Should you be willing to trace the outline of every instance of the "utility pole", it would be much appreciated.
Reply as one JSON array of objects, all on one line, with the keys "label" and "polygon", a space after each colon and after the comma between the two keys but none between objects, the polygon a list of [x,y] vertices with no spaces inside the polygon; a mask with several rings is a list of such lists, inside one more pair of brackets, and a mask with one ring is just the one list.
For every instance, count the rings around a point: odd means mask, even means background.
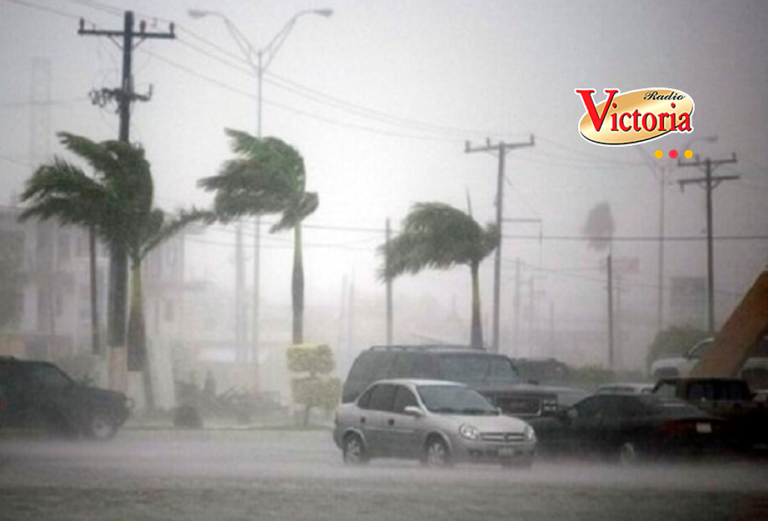
[{"label": "utility pole", "polygon": [[678,167],[702,167],[706,177],[684,179],[678,181],[682,191],[687,184],[697,184],[705,189],[706,193],[707,225],[707,263],[708,285],[708,330],[710,335],[714,335],[715,329],[714,284],[713,226],[713,213],[712,192],[721,182],[739,179],[740,176],[736,175],[713,176],[714,169],[724,164],[732,164],[737,162],[736,156],[734,152],[730,159],[713,160],[708,157],[702,162],[696,154],[695,160],[690,162],[678,161]]},{"label": "utility pole", "polygon": [[[169,32],[146,32],[146,22],[140,21],[138,32],[134,31],[134,12],[125,11],[123,30],[114,30],[86,29],[84,19],[80,18],[78,34],[82,36],[108,36],[123,52],[121,87],[113,89],[104,88],[99,91],[91,91],[91,98],[94,103],[102,106],[113,99],[117,102],[120,122],[119,141],[130,143],[130,112],[131,104],[136,101],[150,101],[151,91],[145,95],[136,94],[133,89],[132,62],[133,50],[146,39],[175,39],[174,24],[170,23]],[[110,252],[108,343],[112,349],[124,349],[126,336],[128,267],[127,252],[120,248],[111,247]],[[122,351],[119,360],[115,359],[115,363],[123,364],[122,359],[126,351]],[[125,382],[120,381],[117,388],[124,388]],[[121,374],[122,368],[118,372],[115,367],[113,375]]]},{"label": "utility pole", "polygon": [[514,331],[513,336],[514,340],[513,347],[513,356],[519,356],[521,351],[520,346],[520,331],[521,327],[520,314],[521,310],[520,289],[521,285],[520,274],[520,258],[517,256],[515,263],[515,281],[514,306]]},{"label": "utility pole", "polygon": [[508,143],[500,142],[494,145],[488,139],[485,146],[472,147],[469,142],[465,142],[465,153],[487,152],[497,154],[498,158],[497,190],[496,203],[496,223],[499,236],[499,244],[495,252],[494,275],[494,293],[492,351],[499,352],[500,300],[501,270],[503,227],[503,191],[505,175],[505,162],[506,154],[511,150],[524,147],[534,146],[534,138],[532,134],[528,143]]},{"label": "utility pole", "polygon": [[[386,276],[386,339],[387,345],[392,345],[393,339],[393,312],[392,289],[393,279]],[[389,270],[389,264],[390,260],[389,253],[390,249],[391,233],[390,219],[387,217],[385,228],[385,249],[386,255],[385,262],[387,265],[387,273]]]},{"label": "utility pole", "polygon": [[612,254],[609,253],[607,257],[607,294],[608,316],[608,361],[609,369],[614,369],[614,327],[613,292],[613,269]]}]

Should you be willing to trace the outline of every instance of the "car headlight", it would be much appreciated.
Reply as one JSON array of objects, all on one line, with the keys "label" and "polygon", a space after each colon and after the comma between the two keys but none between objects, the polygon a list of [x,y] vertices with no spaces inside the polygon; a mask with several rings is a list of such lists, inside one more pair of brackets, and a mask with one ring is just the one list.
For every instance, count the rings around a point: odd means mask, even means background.
[{"label": "car headlight", "polygon": [[480,432],[477,428],[472,425],[468,424],[462,424],[459,428],[459,434],[463,437],[470,440],[478,440],[480,437]]},{"label": "car headlight", "polygon": [[529,425],[526,425],[523,431],[524,437],[526,441],[534,441],[536,438],[534,429]]}]

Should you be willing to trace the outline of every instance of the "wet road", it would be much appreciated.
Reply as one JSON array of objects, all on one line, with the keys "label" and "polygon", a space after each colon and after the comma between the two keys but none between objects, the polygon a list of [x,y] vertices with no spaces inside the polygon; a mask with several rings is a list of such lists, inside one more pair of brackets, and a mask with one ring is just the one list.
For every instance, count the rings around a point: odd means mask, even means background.
[{"label": "wet road", "polygon": [[694,464],[624,469],[603,465],[544,461],[528,473],[493,467],[462,467],[440,472],[421,468],[416,462],[378,461],[365,468],[345,469],[328,432],[234,431],[122,431],[114,442],[102,444],[0,438],[0,520],[79,519],[108,520],[155,519],[207,520],[211,519],[360,520],[438,520],[519,519],[523,520],[602,519],[768,519],[768,485],[764,464]]}]

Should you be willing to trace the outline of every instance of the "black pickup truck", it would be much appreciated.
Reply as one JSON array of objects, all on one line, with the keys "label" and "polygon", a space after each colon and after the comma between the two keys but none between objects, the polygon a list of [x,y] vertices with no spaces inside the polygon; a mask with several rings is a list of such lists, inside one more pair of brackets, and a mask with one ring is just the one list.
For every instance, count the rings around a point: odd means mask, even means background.
[{"label": "black pickup truck", "polygon": [[734,422],[738,427],[738,431],[747,445],[768,445],[768,403],[757,399],[745,380],[737,378],[690,378],[664,378],[658,381],[653,390],[654,394],[665,397],[674,397],[684,400],[714,416]]},{"label": "black pickup truck", "polygon": [[466,384],[481,393],[506,414],[526,419],[553,415],[561,408],[571,405],[586,395],[583,391],[562,387],[552,387],[524,382],[510,359],[506,356],[464,346],[429,345],[419,346],[394,345],[390,346],[374,346],[362,352],[355,361],[344,384],[341,402],[350,402],[356,399],[366,387],[376,380],[398,378],[431,379],[454,381]]},{"label": "black pickup truck", "polygon": [[19,360],[11,357],[0,357],[0,422],[3,427],[42,427],[52,432],[73,437],[81,436],[92,439],[111,439],[130,414],[130,403],[124,394],[83,385],[75,381],[55,365],[45,362]]}]

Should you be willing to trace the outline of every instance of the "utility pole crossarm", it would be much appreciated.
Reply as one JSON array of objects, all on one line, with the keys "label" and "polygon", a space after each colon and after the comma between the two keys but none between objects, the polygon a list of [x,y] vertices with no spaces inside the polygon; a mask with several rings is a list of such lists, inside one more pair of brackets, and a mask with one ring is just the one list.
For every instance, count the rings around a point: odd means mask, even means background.
[{"label": "utility pole crossarm", "polygon": [[499,353],[500,345],[500,301],[501,267],[503,227],[503,193],[505,174],[505,159],[508,151],[518,148],[534,146],[534,136],[531,134],[529,142],[513,143],[507,143],[501,142],[493,144],[489,138],[484,146],[473,147],[468,140],[465,144],[465,153],[487,152],[498,155],[497,191],[496,200],[496,224],[500,239],[496,250],[494,262],[494,296],[492,350]]},{"label": "utility pole crossarm", "polygon": [[714,335],[716,326],[715,315],[714,290],[714,258],[713,235],[713,203],[712,192],[721,182],[740,179],[740,176],[732,175],[714,176],[713,173],[716,168],[724,164],[732,164],[738,161],[734,152],[731,158],[713,160],[709,157],[702,161],[697,155],[695,161],[678,161],[678,167],[698,167],[705,173],[704,177],[683,179],[678,181],[682,191],[687,184],[697,184],[705,190],[707,214],[706,218],[707,228],[707,268],[708,290],[708,330],[710,335]]}]

